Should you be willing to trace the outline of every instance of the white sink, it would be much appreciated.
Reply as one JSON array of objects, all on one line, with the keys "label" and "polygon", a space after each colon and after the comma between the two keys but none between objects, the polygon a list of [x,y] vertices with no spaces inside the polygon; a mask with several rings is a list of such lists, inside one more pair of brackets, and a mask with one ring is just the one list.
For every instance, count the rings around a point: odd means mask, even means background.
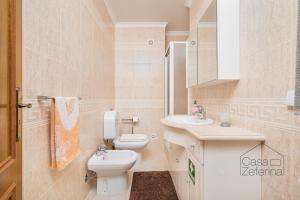
[{"label": "white sink", "polygon": [[213,124],[213,120],[208,118],[207,118],[204,120],[198,119],[193,116],[185,115],[171,115],[166,117],[166,120],[171,122],[174,123],[185,125],[208,125]]}]

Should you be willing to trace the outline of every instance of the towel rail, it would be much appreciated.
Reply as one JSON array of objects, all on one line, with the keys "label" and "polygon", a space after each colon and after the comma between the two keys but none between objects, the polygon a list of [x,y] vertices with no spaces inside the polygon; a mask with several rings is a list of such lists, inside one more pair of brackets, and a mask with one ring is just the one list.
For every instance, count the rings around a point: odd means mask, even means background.
[{"label": "towel rail", "polygon": [[[53,99],[55,97],[45,96],[37,96],[38,101],[49,100]],[[82,100],[82,98],[80,97],[77,98],[80,100]]]}]

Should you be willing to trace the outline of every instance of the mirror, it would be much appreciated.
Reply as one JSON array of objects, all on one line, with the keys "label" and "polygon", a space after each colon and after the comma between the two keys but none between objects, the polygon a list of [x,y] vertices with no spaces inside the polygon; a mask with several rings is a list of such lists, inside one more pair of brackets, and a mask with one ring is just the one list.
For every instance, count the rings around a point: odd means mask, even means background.
[{"label": "mirror", "polygon": [[187,78],[186,76],[187,83],[187,87],[189,88],[198,84],[197,69],[197,29],[195,29],[191,31],[187,40],[187,58],[186,62]]},{"label": "mirror", "polygon": [[214,0],[204,14],[200,20],[198,24],[198,32],[197,36],[198,48],[198,76],[197,83],[198,85],[212,81],[217,80],[218,78],[217,50],[217,0]]}]

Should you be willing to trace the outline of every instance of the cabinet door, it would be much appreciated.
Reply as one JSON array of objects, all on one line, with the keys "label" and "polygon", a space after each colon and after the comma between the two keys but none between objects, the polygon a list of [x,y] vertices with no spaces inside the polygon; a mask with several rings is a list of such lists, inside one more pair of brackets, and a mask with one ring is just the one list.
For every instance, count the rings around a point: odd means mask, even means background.
[{"label": "cabinet door", "polygon": [[180,172],[179,170],[177,182],[178,188],[177,186],[178,190],[177,193],[179,197],[180,200],[189,200],[189,178],[187,170],[181,170]]},{"label": "cabinet door", "polygon": [[199,161],[197,161],[191,153],[189,153],[188,160],[188,166],[189,184],[189,200],[201,200],[201,193],[200,193],[202,185],[201,182],[201,166]]},{"label": "cabinet door", "polygon": [[189,200],[189,189],[188,180],[189,182],[187,163],[187,154],[186,150],[182,147],[178,145],[173,144],[169,144],[168,158],[170,166],[170,172],[172,179],[174,185],[179,199],[182,200]]}]

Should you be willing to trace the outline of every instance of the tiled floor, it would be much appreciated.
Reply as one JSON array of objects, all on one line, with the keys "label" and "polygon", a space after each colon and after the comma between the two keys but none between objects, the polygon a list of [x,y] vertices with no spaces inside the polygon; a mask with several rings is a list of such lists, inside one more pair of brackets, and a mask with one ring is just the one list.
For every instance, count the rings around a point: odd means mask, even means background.
[{"label": "tiled floor", "polygon": [[127,193],[129,194],[117,195],[119,196],[109,197],[97,196],[96,192],[96,188],[94,188],[89,194],[87,198],[84,200],[128,200],[129,198],[129,196],[130,192]]}]

